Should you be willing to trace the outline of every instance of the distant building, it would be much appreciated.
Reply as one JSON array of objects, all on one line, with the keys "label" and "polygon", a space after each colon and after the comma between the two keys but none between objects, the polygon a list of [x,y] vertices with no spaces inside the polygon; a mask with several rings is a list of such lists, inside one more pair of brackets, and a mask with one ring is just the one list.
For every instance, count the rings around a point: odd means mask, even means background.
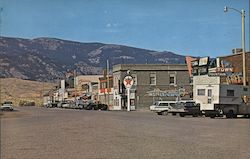
[{"label": "distant building", "polygon": [[62,101],[66,99],[69,100],[74,100],[75,97],[82,97],[87,96],[91,98],[92,100],[96,100],[98,97],[98,86],[99,78],[103,75],[81,75],[75,77],[70,76],[65,80],[61,80],[61,86],[59,90],[58,89],[59,95],[59,101]]},{"label": "distant building", "polygon": [[192,93],[192,89],[189,83],[189,76],[187,66],[184,64],[121,64],[113,66],[113,87],[114,101],[113,110],[119,110],[126,109],[127,105],[127,93],[125,88],[123,82],[124,77],[129,73],[133,77],[134,83],[131,89],[130,97],[131,109],[149,109],[149,107],[154,101],[161,100],[177,100],[177,98],[190,99]]},{"label": "distant building", "polygon": [[99,78],[99,86],[98,97],[98,101],[103,104],[107,104],[109,107],[109,109],[112,109],[113,103],[113,76],[104,74],[104,76]]}]

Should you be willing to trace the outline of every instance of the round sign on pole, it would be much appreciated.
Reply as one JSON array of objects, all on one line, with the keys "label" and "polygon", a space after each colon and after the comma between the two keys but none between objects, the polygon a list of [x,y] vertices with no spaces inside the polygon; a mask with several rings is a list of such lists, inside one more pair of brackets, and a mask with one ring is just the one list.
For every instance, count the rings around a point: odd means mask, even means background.
[{"label": "round sign on pole", "polygon": [[130,89],[133,85],[134,81],[132,76],[129,75],[125,76],[125,77],[123,81],[124,86],[125,85],[127,92],[127,111],[130,111]]},{"label": "round sign on pole", "polygon": [[125,77],[123,81],[123,85],[124,84],[126,89],[130,89],[133,85],[134,81],[132,76],[129,75],[125,76]]}]

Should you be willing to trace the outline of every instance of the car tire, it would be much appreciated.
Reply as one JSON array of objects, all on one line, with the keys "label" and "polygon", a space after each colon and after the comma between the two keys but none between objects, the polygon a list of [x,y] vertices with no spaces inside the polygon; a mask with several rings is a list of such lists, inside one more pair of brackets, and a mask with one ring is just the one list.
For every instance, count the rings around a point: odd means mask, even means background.
[{"label": "car tire", "polygon": [[230,111],[226,114],[226,118],[234,118],[235,114],[234,114],[233,110],[228,110]]},{"label": "car tire", "polygon": [[181,117],[185,117],[185,114],[184,113],[180,113],[179,116]]},{"label": "car tire", "polygon": [[163,115],[163,113],[161,112],[157,112],[157,115]]}]

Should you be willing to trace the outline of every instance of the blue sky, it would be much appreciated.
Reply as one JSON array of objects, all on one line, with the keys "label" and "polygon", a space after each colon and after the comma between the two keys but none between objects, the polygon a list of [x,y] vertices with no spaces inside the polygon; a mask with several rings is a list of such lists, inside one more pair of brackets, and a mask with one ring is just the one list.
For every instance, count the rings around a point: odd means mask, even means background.
[{"label": "blue sky", "polygon": [[85,42],[97,42],[118,44],[159,51],[171,51],[181,55],[204,56],[210,56],[214,57],[230,54],[232,48],[238,48],[242,46],[241,39],[241,15],[231,9],[225,14],[223,10],[225,5],[235,8],[239,10],[244,9],[246,12],[246,49],[249,50],[249,0],[0,0],[0,4],[3,9],[1,16],[2,23],[1,28],[1,36],[26,38],[51,37],[76,41]]}]

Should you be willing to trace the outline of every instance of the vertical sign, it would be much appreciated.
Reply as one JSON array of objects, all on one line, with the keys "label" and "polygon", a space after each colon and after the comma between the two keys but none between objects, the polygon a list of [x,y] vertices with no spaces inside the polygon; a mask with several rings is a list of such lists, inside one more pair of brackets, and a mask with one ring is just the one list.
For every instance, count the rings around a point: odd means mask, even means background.
[{"label": "vertical sign", "polygon": [[123,83],[127,91],[127,111],[130,111],[130,90],[133,85],[134,81],[132,76],[128,75],[126,76],[125,77],[123,81]]}]

